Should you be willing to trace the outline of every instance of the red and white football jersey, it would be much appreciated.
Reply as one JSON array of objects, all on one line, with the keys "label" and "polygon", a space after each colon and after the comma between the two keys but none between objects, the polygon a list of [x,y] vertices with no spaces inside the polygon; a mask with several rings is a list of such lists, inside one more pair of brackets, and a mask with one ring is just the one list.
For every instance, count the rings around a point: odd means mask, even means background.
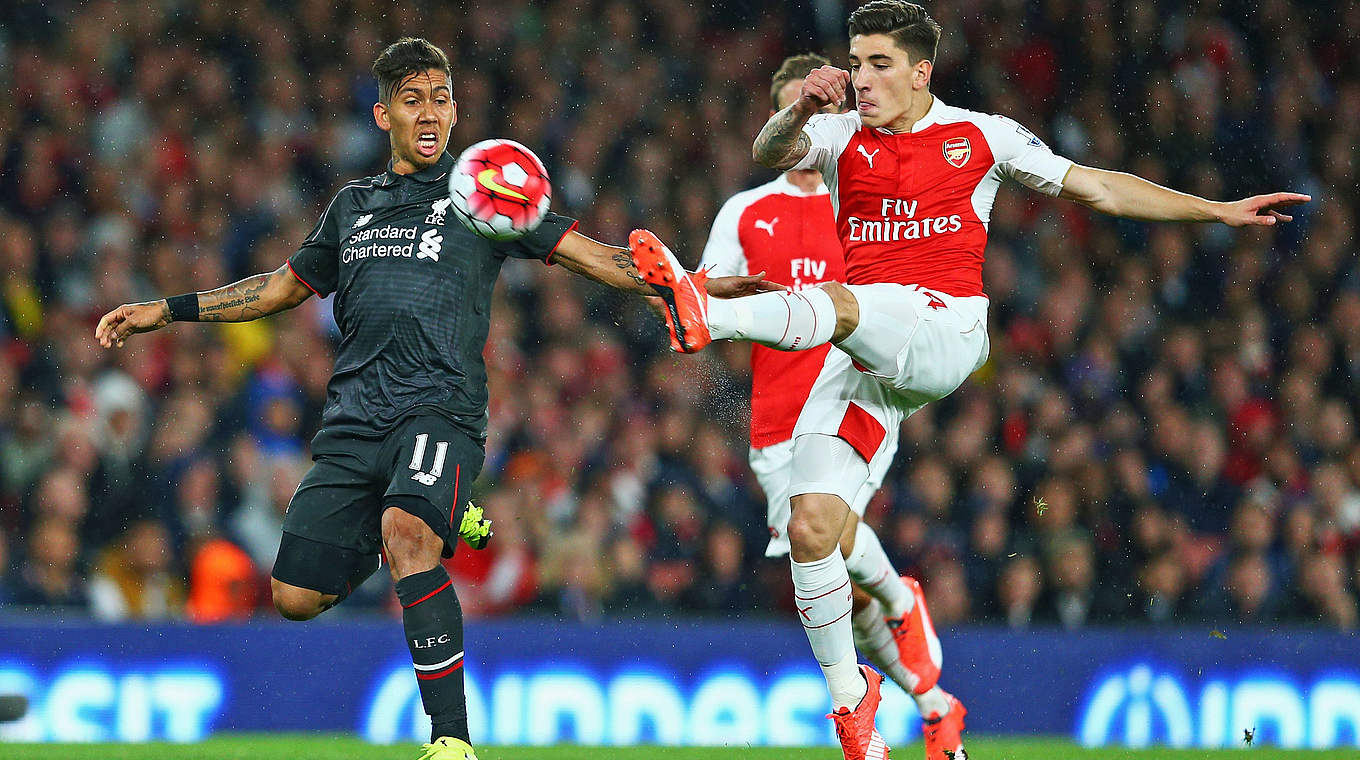
[{"label": "red and white football jersey", "polygon": [[804,128],[813,145],[796,169],[820,169],[828,186],[845,255],[848,284],[892,283],[921,286],[959,297],[984,295],[981,274],[990,213],[1000,181],[1008,177],[1053,197],[1059,193],[1072,162],[1054,154],[1035,135],[1011,119],[948,106],[936,97],[928,112],[908,134],[863,126],[858,113],[814,115]]},{"label": "red and white football jersey", "polygon": [[[799,289],[829,281],[844,281],[844,261],[829,195],[825,186],[808,195],[782,175],[771,182],[737,194],[726,202],[716,217],[700,264],[717,277],[765,271],[767,279]],[[759,449],[790,439],[800,411],[824,363],[829,344],[807,351],[785,352],[752,343],[752,394],[751,447]]]}]

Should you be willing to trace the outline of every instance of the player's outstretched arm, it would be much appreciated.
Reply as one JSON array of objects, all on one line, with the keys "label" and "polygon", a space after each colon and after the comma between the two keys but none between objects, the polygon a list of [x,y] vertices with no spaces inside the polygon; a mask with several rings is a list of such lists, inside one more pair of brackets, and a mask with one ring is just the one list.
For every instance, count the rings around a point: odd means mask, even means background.
[{"label": "player's outstretched arm", "polygon": [[1106,214],[1145,221],[1218,222],[1235,227],[1251,225],[1272,225],[1284,221],[1292,221],[1293,216],[1274,210],[1311,201],[1311,196],[1295,193],[1278,193],[1256,196],[1233,202],[1213,201],[1167,188],[1130,174],[1074,165],[1067,174],[1059,197],[1074,201]]},{"label": "player's outstretched arm", "polygon": [[811,140],[802,130],[809,119],[827,105],[840,105],[845,99],[847,86],[850,80],[849,72],[832,66],[823,66],[810,72],[804,80],[799,99],[788,107],[774,114],[758,134],[753,145],[753,157],[756,162],[768,168],[783,170],[790,169],[805,157],[811,148]]},{"label": "player's outstretched arm", "polygon": [[106,348],[121,347],[130,335],[158,330],[174,321],[236,322],[249,321],[297,306],[311,295],[311,291],[285,265],[272,272],[253,276],[215,290],[153,301],[122,305],[103,316],[95,329],[95,338]]}]

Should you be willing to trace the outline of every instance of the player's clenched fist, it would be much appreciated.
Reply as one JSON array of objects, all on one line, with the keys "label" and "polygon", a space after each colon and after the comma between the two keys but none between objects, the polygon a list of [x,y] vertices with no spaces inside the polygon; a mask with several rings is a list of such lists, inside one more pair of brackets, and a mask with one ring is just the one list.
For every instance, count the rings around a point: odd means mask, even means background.
[{"label": "player's clenched fist", "polygon": [[133,334],[153,331],[169,324],[171,320],[166,300],[121,305],[103,316],[96,327],[95,338],[104,348],[122,347],[126,338]]},{"label": "player's clenched fist", "polygon": [[824,65],[810,72],[804,80],[800,93],[800,100],[813,107],[809,110],[817,111],[828,105],[838,106],[846,99],[846,90],[851,78],[848,71],[829,65]]}]

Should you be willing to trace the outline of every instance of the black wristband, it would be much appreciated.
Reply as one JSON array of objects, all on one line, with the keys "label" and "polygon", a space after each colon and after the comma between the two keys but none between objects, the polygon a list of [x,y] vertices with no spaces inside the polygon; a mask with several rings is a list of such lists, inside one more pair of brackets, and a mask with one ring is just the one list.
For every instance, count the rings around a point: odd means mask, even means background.
[{"label": "black wristband", "polygon": [[199,318],[198,293],[190,293],[166,298],[171,321],[182,322],[196,322]]}]

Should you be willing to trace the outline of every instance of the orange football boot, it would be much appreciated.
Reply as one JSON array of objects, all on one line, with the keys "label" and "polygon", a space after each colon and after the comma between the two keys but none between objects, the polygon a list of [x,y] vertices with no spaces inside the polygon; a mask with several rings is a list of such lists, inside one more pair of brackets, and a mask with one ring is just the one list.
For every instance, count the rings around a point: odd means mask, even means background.
[{"label": "orange football boot", "polygon": [[952,695],[944,692],[950,707],[944,717],[937,714],[923,720],[923,734],[925,745],[925,760],[968,760],[961,735],[965,727],[964,719],[967,711],[960,701]]},{"label": "orange football boot", "polygon": [[712,342],[706,318],[707,295],[706,286],[707,272],[689,273],[683,268],[670,250],[651,231],[639,229],[632,232],[628,238],[633,261],[642,277],[665,302],[665,320],[670,336],[672,350],[683,353],[695,353]]},{"label": "orange football boot", "polygon": [[905,575],[900,578],[913,594],[915,603],[911,611],[901,618],[885,618],[893,634],[903,666],[918,679],[913,690],[915,694],[924,694],[936,684],[940,676],[942,661],[942,650],[927,609],[924,595],[918,580]]},{"label": "orange football boot", "polygon": [[867,692],[853,712],[846,706],[826,716],[834,721],[836,733],[841,745],[845,760],[889,760],[889,747],[874,726],[875,715],[881,699],[881,684],[884,677],[868,666],[860,664],[860,670],[866,680]]}]

